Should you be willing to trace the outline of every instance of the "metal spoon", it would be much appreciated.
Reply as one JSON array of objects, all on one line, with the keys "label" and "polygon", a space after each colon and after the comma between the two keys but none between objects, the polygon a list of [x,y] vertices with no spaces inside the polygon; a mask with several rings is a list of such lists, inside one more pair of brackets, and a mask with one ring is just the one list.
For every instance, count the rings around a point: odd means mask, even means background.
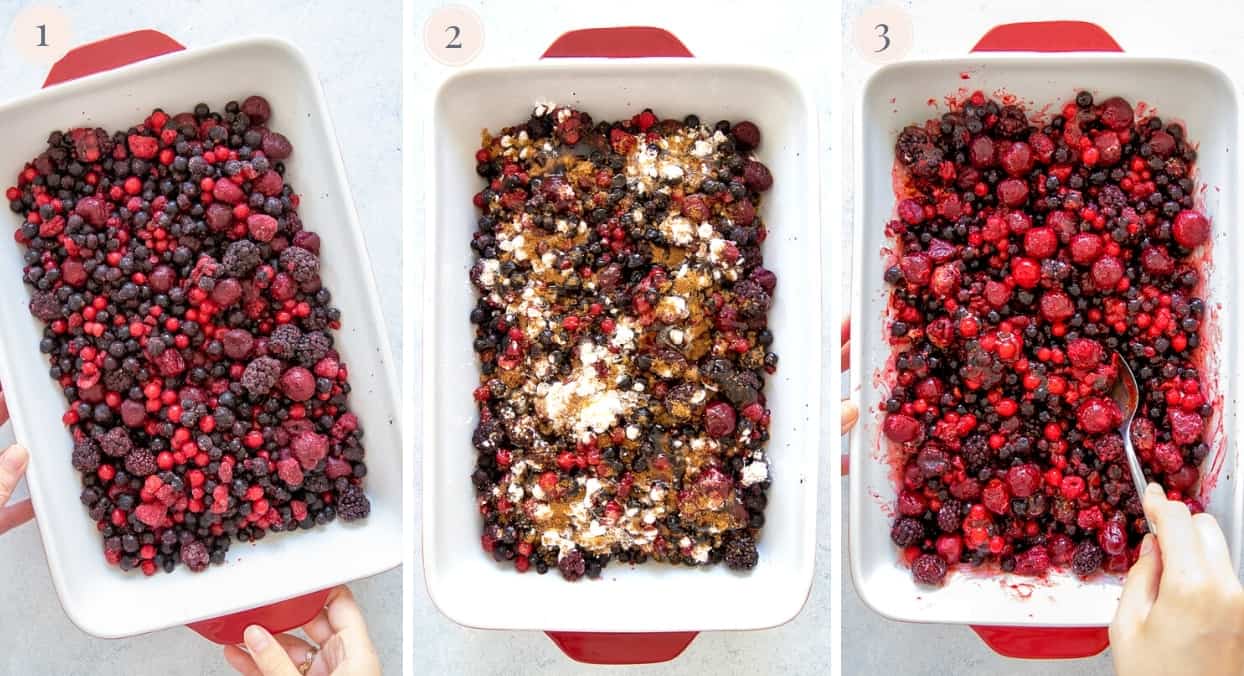
[{"label": "metal spoon", "polygon": [[[1139,404],[1139,388],[1136,378],[1126,360],[1116,350],[1113,354],[1113,361],[1119,375],[1112,392],[1112,397],[1120,406],[1123,416],[1120,430],[1132,479],[1139,499],[1143,500],[1147,485],[1143,470],[1133,445],[1131,434],[1131,426]],[[1153,526],[1145,517],[1150,532],[1154,532]]]}]

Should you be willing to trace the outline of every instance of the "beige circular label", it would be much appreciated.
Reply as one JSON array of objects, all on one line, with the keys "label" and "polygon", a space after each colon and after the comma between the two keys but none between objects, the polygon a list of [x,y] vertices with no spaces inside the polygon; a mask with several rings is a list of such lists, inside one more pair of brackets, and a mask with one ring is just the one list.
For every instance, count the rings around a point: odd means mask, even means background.
[{"label": "beige circular label", "polygon": [[423,32],[425,49],[433,59],[448,66],[462,66],[473,60],[482,49],[484,38],[484,29],[480,17],[471,9],[460,6],[447,6],[435,10],[425,23]]},{"label": "beige circular label", "polygon": [[25,60],[33,65],[44,66],[50,65],[63,56],[73,45],[72,26],[68,15],[63,11],[55,7],[42,5],[32,5],[19,11],[9,28],[8,37],[9,45]]},{"label": "beige circular label", "polygon": [[913,29],[910,15],[904,10],[889,5],[867,9],[856,18],[854,26],[854,43],[857,53],[865,60],[872,63],[883,64],[898,61],[904,58],[911,48],[913,37]]}]

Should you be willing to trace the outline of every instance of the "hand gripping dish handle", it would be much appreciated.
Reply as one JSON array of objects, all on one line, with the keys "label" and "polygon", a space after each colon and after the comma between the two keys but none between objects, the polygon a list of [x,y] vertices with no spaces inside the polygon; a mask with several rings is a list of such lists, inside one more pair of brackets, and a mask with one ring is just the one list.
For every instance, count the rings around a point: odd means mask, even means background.
[{"label": "hand gripping dish handle", "polygon": [[[973,48],[974,52],[1118,52],[1123,51],[1111,35],[1098,25],[1080,21],[1043,21],[999,25],[988,31]],[[973,631],[995,652],[1006,657],[1028,659],[1065,659],[1091,657],[1103,651],[1109,644],[1107,629],[1103,627],[1077,627],[1073,628],[972,626]]]},{"label": "hand gripping dish handle", "polygon": [[[619,665],[628,664],[648,664],[669,661],[681,654],[696,636],[697,632],[630,633],[547,632],[548,636],[569,657],[582,663]],[[657,57],[692,57],[691,53],[679,39],[667,31],[654,27],[633,26],[584,29],[571,31],[559,36],[544,53],[541,58],[634,58]]]},{"label": "hand gripping dish handle", "polygon": [[[107,38],[71,49],[51,67],[43,85],[47,87],[118,68],[144,60],[183,50],[185,46],[159,31],[144,29]],[[205,620],[188,625],[192,629],[211,641],[223,644],[240,643],[244,629],[251,624],[260,624],[275,634],[307,624],[324,606],[329,590],[321,590],[303,596],[221,617]]]}]

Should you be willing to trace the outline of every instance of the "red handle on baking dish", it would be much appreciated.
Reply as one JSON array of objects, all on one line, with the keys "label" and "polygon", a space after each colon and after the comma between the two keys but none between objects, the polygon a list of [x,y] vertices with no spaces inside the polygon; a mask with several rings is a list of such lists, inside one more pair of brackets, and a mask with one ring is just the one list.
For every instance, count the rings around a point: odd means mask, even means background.
[{"label": "red handle on baking dish", "polygon": [[[183,50],[184,46],[172,38],[156,30],[144,29],[107,38],[74,48],[68,52],[52,66],[42,87],[47,87],[91,75],[111,70],[144,60]],[[322,590],[281,602],[187,625],[209,640],[223,644],[241,643],[243,629],[251,624],[258,624],[276,633],[299,627],[313,619],[324,606],[330,590]]]},{"label": "red handle on baking dish", "polygon": [[183,45],[163,33],[148,28],[107,38],[74,48],[68,52],[52,66],[42,86],[46,87],[117,68],[137,62],[185,49]]},{"label": "red handle on baking dish", "polygon": [[[973,52],[1025,51],[1032,52],[1119,52],[1123,51],[1110,34],[1096,24],[1080,21],[1046,21],[1005,24],[995,27],[986,33],[973,48]],[[1110,644],[1106,627],[1055,628],[1021,627],[971,626],[977,634],[994,652],[1006,657],[1028,659],[1067,659],[1091,657],[1100,653]]]},{"label": "red handle on baking dish", "polygon": [[[630,633],[546,632],[550,639],[570,658],[582,663],[611,665],[646,664],[670,661],[678,657],[697,636],[697,632]],[[631,26],[583,29],[567,32],[558,37],[543,54],[541,58],[615,58],[692,57],[691,53],[679,39],[666,30],[654,27]]]},{"label": "red handle on baking dish", "polygon": [[253,624],[261,625],[275,635],[307,624],[325,607],[330,590],[320,590],[302,596],[236,613],[189,624],[186,626],[210,641],[220,644],[237,644],[242,642],[244,629]]}]

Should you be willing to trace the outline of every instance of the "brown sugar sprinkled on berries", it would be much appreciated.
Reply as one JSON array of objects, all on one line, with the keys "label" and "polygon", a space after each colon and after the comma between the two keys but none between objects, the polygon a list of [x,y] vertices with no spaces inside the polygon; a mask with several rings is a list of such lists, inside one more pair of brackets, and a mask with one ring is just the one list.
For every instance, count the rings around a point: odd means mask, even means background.
[{"label": "brown sugar sprinkled on berries", "polygon": [[473,478],[483,519],[482,549],[520,571],[558,569],[567,580],[597,577],[611,561],[754,567],[770,476],[766,451],[770,421],[764,393],[765,376],[778,367],[767,316],[777,288],[777,276],[762,267],[762,245],[769,231],[763,217],[763,195],[775,178],[754,153],[763,136],[752,121],[703,123],[696,116],[664,121],[649,109],[619,121],[597,121],[581,110],[541,104],[526,122],[483,134],[474,161],[483,185],[472,201],[481,212],[470,244],[477,258],[468,276],[480,295],[470,315],[480,375],[474,394],[480,417],[471,439],[478,452]]}]

